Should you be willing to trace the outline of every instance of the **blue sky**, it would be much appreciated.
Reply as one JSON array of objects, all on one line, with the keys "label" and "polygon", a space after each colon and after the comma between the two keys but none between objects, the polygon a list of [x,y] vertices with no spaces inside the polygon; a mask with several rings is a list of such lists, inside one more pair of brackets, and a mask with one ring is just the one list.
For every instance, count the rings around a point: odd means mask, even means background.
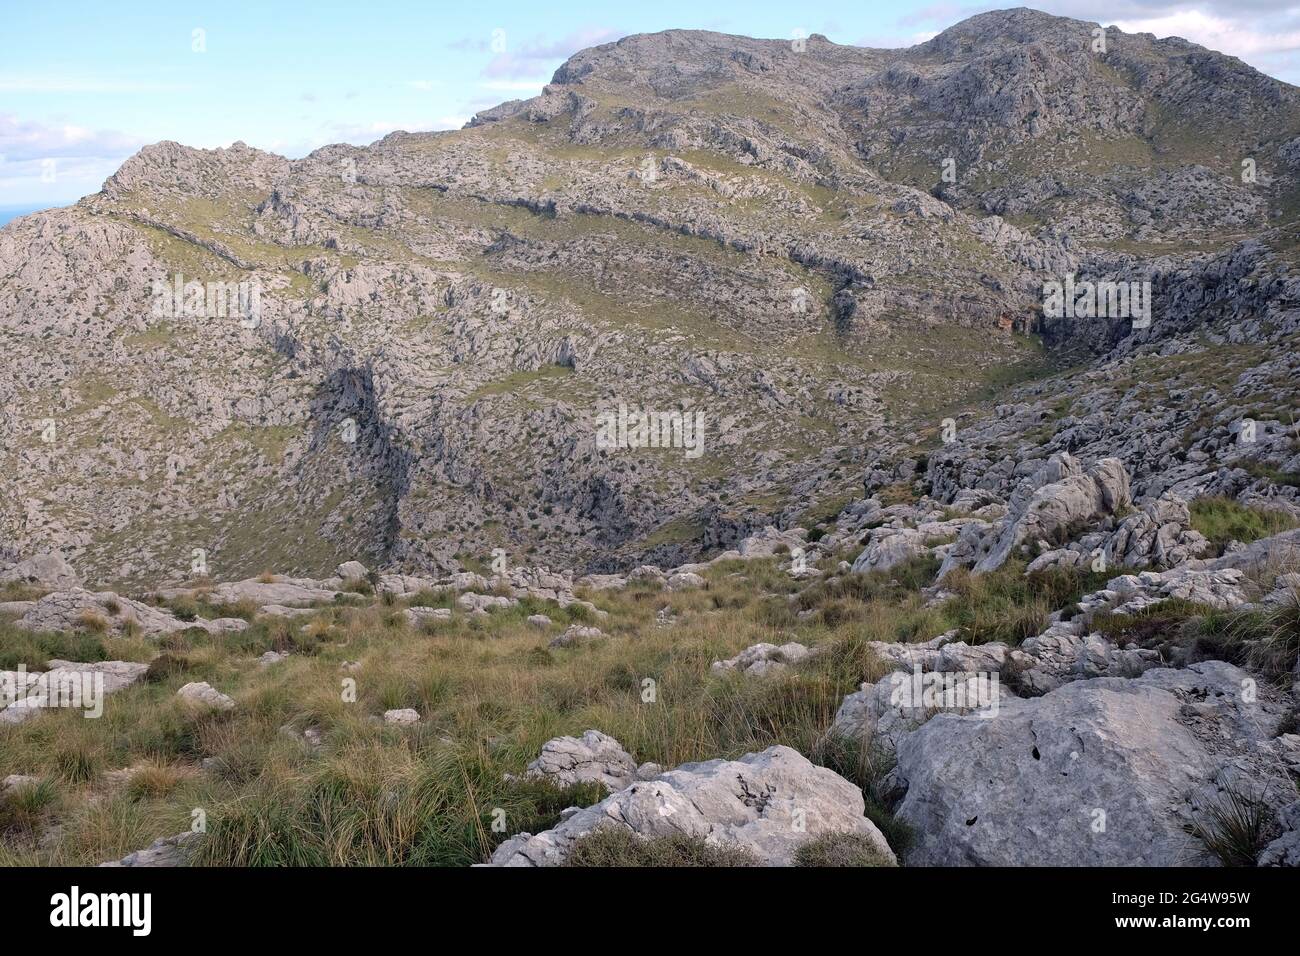
[{"label": "blue sky", "polygon": [[[632,33],[682,27],[781,38],[817,31],[839,43],[875,46],[908,46],[975,12],[1010,5],[893,0],[814,0],[800,4],[770,0],[671,0],[623,5],[565,0],[481,4],[378,0],[187,3],[148,0],[4,2],[0,43],[0,206],[63,204],[99,189],[102,181],[141,145],[167,138],[198,147],[226,146],[237,140],[294,157],[331,142],[367,143],[395,129],[422,130],[460,127],[474,112],[504,100],[535,95],[569,53]],[[1289,9],[1298,0],[1044,0],[1042,9],[1163,35],[1177,34],[1230,53],[1282,79],[1300,83],[1300,13]]]}]

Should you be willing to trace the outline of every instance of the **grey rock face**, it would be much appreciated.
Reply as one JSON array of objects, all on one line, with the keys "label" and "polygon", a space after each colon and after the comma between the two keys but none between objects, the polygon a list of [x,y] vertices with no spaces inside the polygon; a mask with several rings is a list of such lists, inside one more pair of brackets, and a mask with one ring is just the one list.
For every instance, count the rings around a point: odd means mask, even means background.
[{"label": "grey rock face", "polygon": [[1276,867],[1300,867],[1300,799],[1284,808],[1277,815],[1278,823],[1282,830],[1282,834],[1272,841],[1260,852],[1257,862],[1259,866]]},{"label": "grey rock face", "polygon": [[248,622],[234,618],[181,620],[166,610],[152,607],[110,592],[90,592],[79,588],[48,594],[33,604],[16,623],[21,628],[36,631],[102,630],[118,634],[133,628],[144,636],[154,637],[194,628],[214,633],[244,630]]},{"label": "grey rock face", "polygon": [[638,778],[636,761],[615,739],[597,730],[588,730],[579,737],[566,736],[553,739],[544,744],[539,757],[528,765],[525,776],[548,780],[560,788],[588,782],[599,782],[610,792],[624,789]]},{"label": "grey rock face", "polygon": [[1024,545],[1042,540],[1068,540],[1071,533],[1095,523],[1105,515],[1112,514],[1130,503],[1129,478],[1121,463],[1113,458],[1101,459],[1084,473],[1081,465],[1068,454],[1063,453],[1049,461],[1013,496],[1008,515],[993,533],[977,547],[976,571],[989,571],[1000,567],[1010,556]]},{"label": "grey rock face", "polygon": [[1223,610],[1231,610],[1247,603],[1244,572],[1235,568],[1212,570],[1185,565],[1163,572],[1143,572],[1137,575],[1123,575],[1109,580],[1105,589],[1085,596],[1077,605],[1085,617],[1099,610],[1109,610],[1123,614],[1132,614],[1167,600],[1179,599]]},{"label": "grey rock face", "polygon": [[688,571],[681,571],[669,575],[666,585],[669,590],[674,591],[691,590],[700,588],[705,586],[705,579],[698,574]]},{"label": "grey rock face", "polygon": [[883,529],[879,532],[872,532],[872,539],[868,547],[853,561],[852,570],[856,572],[885,571],[914,557],[922,556],[929,553],[930,549],[925,543],[927,536],[916,529]]},{"label": "grey rock face", "polygon": [[187,847],[199,836],[195,833],[187,832],[178,835],[157,840],[145,849],[133,852],[120,860],[99,864],[104,867],[175,867],[187,865],[188,859]]},{"label": "grey rock face", "polygon": [[1276,728],[1282,709],[1263,700],[1247,704],[1242,693],[1247,674],[1222,662],[1207,662],[1182,670],[1158,669],[1132,680],[1105,678],[1070,683],[1042,697],[1006,701],[995,720],[940,713],[899,742],[896,774],[907,793],[897,809],[898,817],[916,829],[917,840],[907,859],[913,865],[1193,865],[1206,862],[1206,849],[1183,830],[1207,798],[1203,789],[1225,763],[1251,753]]},{"label": "grey rock face", "polygon": [[1080,634],[1078,625],[1067,622],[1052,625],[1042,634],[1027,640],[1009,653],[1008,658],[1015,685],[1022,694],[1041,695],[1069,681],[1101,676],[1134,678],[1147,670],[1162,665],[1158,652],[1135,648],[1122,650],[1098,634]]},{"label": "grey rock face", "polygon": [[77,587],[81,582],[71,566],[62,555],[55,553],[48,553],[34,556],[19,562],[9,569],[0,571],[0,581],[14,581],[56,590],[61,590]]},{"label": "grey rock face", "polygon": [[456,602],[459,607],[471,612],[485,612],[491,609],[511,607],[518,603],[517,599],[496,595],[486,595],[469,592],[458,596]]},{"label": "grey rock face", "polygon": [[403,610],[403,616],[411,627],[419,627],[445,623],[451,620],[452,612],[450,608],[432,608],[420,606],[414,606]]},{"label": "grey rock face", "polygon": [[644,838],[683,834],[719,845],[745,848],[766,865],[790,865],[799,844],[825,833],[854,833],[869,838],[888,860],[894,857],[879,830],[865,816],[861,790],[832,772],[815,766],[789,747],[778,746],[731,761],[719,760],[684,765],[648,781],[637,782],[592,807],[578,811],[551,830],[536,835],[519,834],[496,848],[491,866],[550,866],[562,864],[575,840],[599,826],[621,826]]}]

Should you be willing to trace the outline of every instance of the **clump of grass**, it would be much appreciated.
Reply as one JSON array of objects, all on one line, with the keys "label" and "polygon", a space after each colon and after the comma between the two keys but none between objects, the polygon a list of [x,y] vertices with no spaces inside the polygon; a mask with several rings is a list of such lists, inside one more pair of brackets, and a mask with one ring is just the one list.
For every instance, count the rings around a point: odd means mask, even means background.
[{"label": "clump of grass", "polygon": [[937,559],[929,556],[913,557],[887,571],[874,571],[867,573],[853,573],[832,578],[815,584],[799,593],[796,603],[800,609],[807,610],[843,602],[847,604],[862,604],[876,600],[896,600],[907,594],[916,592],[932,583],[940,565]]},{"label": "clump of grass", "polygon": [[184,655],[168,652],[164,652],[151,661],[145,673],[144,680],[150,683],[157,683],[165,681],[174,676],[186,672],[190,667],[190,662]]},{"label": "clump of grass", "polygon": [[37,600],[48,592],[48,588],[18,580],[10,580],[0,583],[0,602],[27,601]]},{"label": "clump of grass", "polygon": [[104,615],[90,608],[86,608],[81,611],[77,619],[79,627],[92,634],[103,634],[108,628],[110,623]]},{"label": "clump of grass", "polygon": [[183,621],[194,621],[199,615],[199,603],[192,597],[186,595],[174,598],[169,603],[170,609],[175,616]]},{"label": "clump of grass", "polygon": [[211,618],[237,618],[252,622],[256,617],[260,609],[257,603],[248,597],[237,601],[208,604],[203,608],[207,612],[205,616]]},{"label": "clump of grass", "polygon": [[884,486],[876,490],[874,495],[884,507],[897,504],[911,504],[920,499],[910,484],[904,481]]},{"label": "clump of grass", "polygon": [[915,835],[909,826],[896,818],[887,808],[881,785],[885,777],[895,766],[895,755],[877,746],[870,746],[862,741],[838,735],[826,735],[818,744],[811,757],[814,761],[854,783],[863,791],[866,815],[877,827],[896,854],[901,856],[914,841]]},{"label": "clump of grass", "polygon": [[59,803],[59,789],[53,781],[43,779],[35,782],[10,788],[0,798],[0,834],[12,836],[32,835],[39,832]]},{"label": "clump of grass", "polygon": [[599,827],[574,842],[565,865],[575,867],[747,867],[761,865],[753,853],[741,847],[727,847],[710,844],[702,838],[682,834],[648,839],[637,836],[624,827],[612,825]]},{"label": "clump of grass", "polygon": [[100,773],[102,766],[102,751],[89,742],[82,740],[71,740],[57,749],[54,754],[54,764],[56,771],[62,779],[69,783],[76,784],[84,783],[94,780]]},{"label": "clump of grass", "polygon": [[1225,547],[1230,541],[1249,543],[1300,526],[1300,522],[1284,511],[1252,505],[1245,505],[1227,497],[1207,497],[1194,500],[1190,507],[1192,528],[1206,537],[1210,542],[1216,554],[1222,554]]},{"label": "clump of grass", "polygon": [[33,632],[0,623],[0,669],[15,670],[21,663],[29,670],[44,670],[47,660],[58,659],[91,662],[108,660],[104,644],[100,637],[82,632],[67,633]]},{"label": "clump of grass", "polygon": [[[1211,646],[1212,636],[1224,632],[1228,615],[1212,607],[1180,599],[1168,599],[1130,614],[1103,610],[1092,615],[1088,629],[1102,634],[1118,646],[1134,642],[1146,647],[1158,646],[1162,643],[1181,643],[1184,637],[1198,637],[1203,632],[1207,638],[1207,651]],[[1206,656],[1219,657],[1211,652]]]},{"label": "clump of grass", "polygon": [[126,787],[127,796],[134,801],[159,799],[168,796],[184,781],[186,775],[176,768],[161,764],[153,763],[137,768],[132,775]]},{"label": "clump of grass", "polygon": [[197,845],[196,863],[215,865],[462,865],[487,859],[494,847],[507,836],[492,829],[496,810],[500,810],[511,832],[545,830],[557,824],[561,809],[579,803],[597,803],[604,790],[594,785],[563,790],[540,781],[504,782],[500,767],[481,752],[451,747],[427,749],[416,740],[416,751],[385,746],[383,731],[357,729],[353,743],[335,757],[303,770],[271,763],[234,799],[217,803],[208,814],[208,835]]},{"label": "clump of grass", "polygon": [[408,600],[408,605],[435,608],[454,608],[454,594],[448,590],[436,591],[424,588]]},{"label": "clump of grass", "polygon": [[1254,642],[1250,645],[1247,655],[1250,665],[1272,679],[1280,681],[1288,680],[1295,672],[1300,651],[1300,592],[1292,591],[1279,603],[1273,605],[1261,613],[1245,618],[1252,621]]},{"label": "clump of grass", "polygon": [[861,834],[849,833],[831,833],[818,836],[804,843],[796,850],[794,864],[800,867],[882,867],[897,865],[894,861],[885,856],[869,838]]},{"label": "clump of grass", "polygon": [[1271,815],[1263,800],[1235,789],[1228,789],[1222,800],[1206,809],[1202,818],[1189,825],[1189,832],[1201,840],[1209,850],[1225,867],[1250,867],[1255,865],[1258,854],[1267,842],[1266,837]]},{"label": "clump of grass", "polygon": [[1104,586],[1109,574],[1075,567],[1055,566],[1026,575],[1023,563],[1013,559],[992,572],[977,574],[959,568],[945,576],[944,587],[957,595],[944,604],[944,611],[961,630],[961,638],[973,644],[1001,641],[1014,645],[1045,631],[1050,613],[1077,602],[1083,595]]}]

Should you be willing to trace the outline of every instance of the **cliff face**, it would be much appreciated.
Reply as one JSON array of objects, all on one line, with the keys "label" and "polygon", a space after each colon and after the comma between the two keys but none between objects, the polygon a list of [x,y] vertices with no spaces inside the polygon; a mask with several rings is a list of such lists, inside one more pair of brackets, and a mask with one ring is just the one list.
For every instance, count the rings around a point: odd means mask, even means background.
[{"label": "cliff face", "polygon": [[[1056,449],[1133,453],[1136,483],[1157,489],[1242,414],[1276,415],[1294,405],[1297,91],[1224,56],[1182,41],[1108,31],[1102,53],[1092,25],[1019,9],[979,15],[907,51],[840,47],[814,35],[802,45],[680,30],[628,38],[574,55],[540,97],[487,110],[460,132],[392,135],[366,148],[333,145],[295,162],[241,145],[207,152],[164,142],[144,149],[77,206],[21,218],[0,231],[0,338],[5,354],[0,545],[15,555],[60,549],[92,580],[141,581],[188,574],[197,548],[219,579],[273,569],[320,573],[349,557],[418,572],[475,563],[500,546],[523,562],[603,570],[650,560],[669,565],[730,544],[771,520],[813,523],[870,482],[919,479],[940,493],[957,473],[990,486],[1011,480],[1015,465]],[[1151,325],[1137,328],[1130,317],[1043,316],[1043,284],[1070,276],[1151,283]],[[700,450],[598,448],[598,421],[620,412],[703,413]],[[1043,413],[992,416],[973,430],[988,441],[940,446],[941,421],[974,422],[996,402]],[[1078,402],[1079,422],[1058,410],[1062,398]]]}]

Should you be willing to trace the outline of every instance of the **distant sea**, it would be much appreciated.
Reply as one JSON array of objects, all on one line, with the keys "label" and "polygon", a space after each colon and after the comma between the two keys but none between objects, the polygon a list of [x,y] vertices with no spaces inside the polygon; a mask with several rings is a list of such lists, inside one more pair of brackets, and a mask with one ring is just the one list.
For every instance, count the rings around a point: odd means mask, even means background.
[{"label": "distant sea", "polygon": [[56,203],[45,203],[47,204],[23,205],[0,205],[0,228],[13,219],[40,210],[55,207]]}]

